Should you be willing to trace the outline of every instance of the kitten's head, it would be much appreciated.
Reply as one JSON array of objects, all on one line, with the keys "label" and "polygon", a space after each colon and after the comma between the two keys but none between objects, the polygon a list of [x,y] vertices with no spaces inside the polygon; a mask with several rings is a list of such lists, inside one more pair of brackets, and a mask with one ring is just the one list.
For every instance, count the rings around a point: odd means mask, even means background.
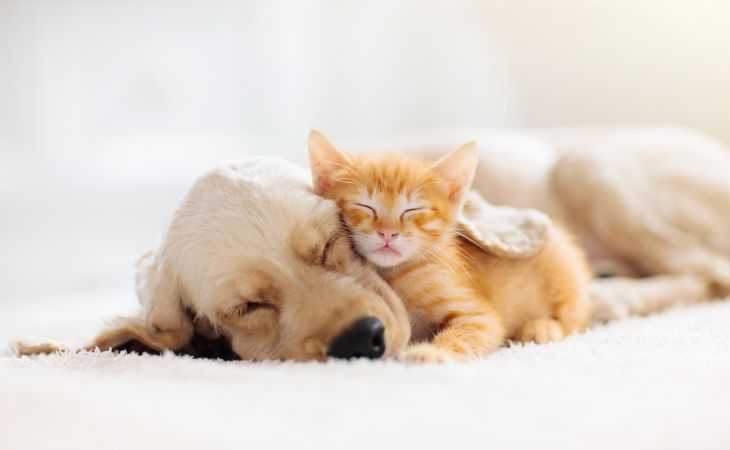
[{"label": "kitten's head", "polygon": [[405,156],[387,153],[373,156],[351,157],[337,149],[318,131],[312,130],[309,137],[309,153],[315,193],[338,202],[344,221],[350,230],[356,250],[377,266],[388,267],[412,260],[427,259],[453,231],[456,217],[472,181],[477,160],[476,144],[472,142],[466,143],[433,164]]}]

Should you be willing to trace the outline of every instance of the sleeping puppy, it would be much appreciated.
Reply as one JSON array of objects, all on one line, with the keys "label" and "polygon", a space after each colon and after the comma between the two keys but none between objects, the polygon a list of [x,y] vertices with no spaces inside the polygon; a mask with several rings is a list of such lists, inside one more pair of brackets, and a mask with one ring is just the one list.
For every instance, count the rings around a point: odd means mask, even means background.
[{"label": "sleeping puppy", "polygon": [[[409,341],[410,331],[407,314],[400,300],[375,272],[352,254],[347,238],[341,230],[336,205],[315,195],[311,190],[306,172],[281,159],[253,158],[237,163],[219,166],[199,177],[178,207],[164,233],[159,248],[141,257],[136,274],[136,289],[142,308],[138,316],[119,319],[114,326],[100,334],[86,349],[129,349],[138,344],[153,351],[182,350],[189,346],[194,335],[210,339],[225,338],[236,355],[243,359],[258,360],[275,359],[322,360],[329,356],[345,358],[395,356]],[[19,345],[20,354],[47,353],[60,349],[52,345]]]}]

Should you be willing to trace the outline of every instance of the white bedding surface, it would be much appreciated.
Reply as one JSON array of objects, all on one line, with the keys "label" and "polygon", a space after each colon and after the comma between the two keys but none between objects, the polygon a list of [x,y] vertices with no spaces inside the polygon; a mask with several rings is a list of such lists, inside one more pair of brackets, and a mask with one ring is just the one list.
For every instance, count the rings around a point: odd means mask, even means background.
[{"label": "white bedding surface", "polygon": [[[648,318],[634,318],[595,328],[555,344],[508,347],[481,361],[441,366],[406,366],[398,362],[256,363],[198,360],[170,355],[156,356],[100,352],[17,358],[4,353],[0,358],[0,450],[35,449],[266,449],[270,448],[405,449],[535,448],[550,449],[730,449],[730,301],[717,302],[674,309]],[[0,346],[20,337],[53,337],[73,342],[92,334],[102,322],[98,319],[134,310],[133,296],[125,290],[110,289],[0,307]]]}]

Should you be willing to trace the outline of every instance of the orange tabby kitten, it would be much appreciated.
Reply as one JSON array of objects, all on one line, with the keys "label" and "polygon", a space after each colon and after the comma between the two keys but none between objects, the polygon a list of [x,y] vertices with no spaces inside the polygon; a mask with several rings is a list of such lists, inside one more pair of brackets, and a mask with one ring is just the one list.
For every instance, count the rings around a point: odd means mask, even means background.
[{"label": "orange tabby kitten", "polygon": [[587,288],[589,270],[582,254],[565,233],[553,226],[543,247],[533,256],[520,259],[512,259],[490,255],[459,236],[456,230],[456,217],[471,184],[477,161],[477,151],[474,143],[468,143],[433,164],[394,154],[350,157],[335,148],[323,135],[313,130],[309,140],[309,151],[315,192],[336,201],[351,235],[355,249],[378,267],[381,274],[404,300],[415,321],[425,325],[424,331],[434,338],[428,343],[415,344],[406,350],[403,356],[408,361],[435,362],[481,356],[498,348],[509,338],[540,343],[561,338],[586,326],[589,314]]}]

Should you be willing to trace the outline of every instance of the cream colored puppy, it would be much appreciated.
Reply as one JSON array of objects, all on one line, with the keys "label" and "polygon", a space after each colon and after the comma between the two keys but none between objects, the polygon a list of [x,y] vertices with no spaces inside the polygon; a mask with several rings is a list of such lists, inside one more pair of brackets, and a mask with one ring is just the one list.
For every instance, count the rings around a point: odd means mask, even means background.
[{"label": "cream colored puppy", "polygon": [[[402,302],[372,270],[352,254],[348,240],[341,230],[336,205],[315,195],[311,190],[306,172],[281,159],[254,158],[238,163],[219,166],[199,177],[178,207],[164,233],[159,248],[140,259],[136,276],[136,287],[142,310],[139,316],[120,319],[116,325],[99,336],[86,348],[125,348],[133,340],[152,350],[178,350],[188,345],[195,332],[209,338],[223,337],[229,340],[233,350],[240,358],[258,360],[270,359],[321,360],[329,356],[346,358],[392,356],[398,354],[411,337],[408,318]],[[50,352],[59,349],[51,345],[19,346],[22,354]]]}]

